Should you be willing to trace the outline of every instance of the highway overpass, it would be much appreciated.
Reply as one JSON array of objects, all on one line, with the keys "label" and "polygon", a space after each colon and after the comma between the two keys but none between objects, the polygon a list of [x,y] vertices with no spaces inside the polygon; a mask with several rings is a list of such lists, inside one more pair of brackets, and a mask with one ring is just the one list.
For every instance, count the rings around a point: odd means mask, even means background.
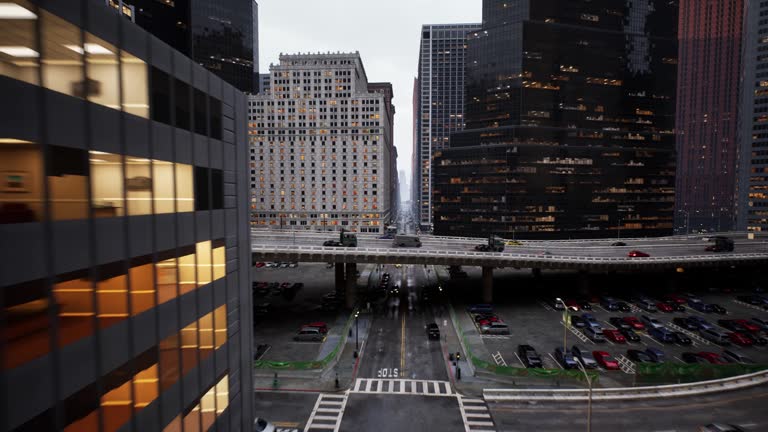
[{"label": "highway overpass", "polygon": [[[613,271],[657,271],[693,268],[731,266],[754,266],[768,263],[768,235],[749,239],[746,233],[728,233],[735,242],[735,252],[718,253],[705,251],[708,236],[698,235],[640,239],[621,239],[627,246],[611,246],[618,239],[545,241],[523,240],[516,246],[507,246],[504,252],[476,252],[473,247],[487,241],[478,238],[444,237],[421,235],[422,248],[393,247],[391,239],[380,239],[374,235],[358,234],[358,247],[322,247],[323,241],[337,238],[338,233],[330,232],[254,230],[252,234],[253,261],[273,261],[323,262],[336,264],[337,288],[344,286],[351,291],[351,272],[356,271],[355,265],[359,263],[483,266],[484,298],[489,300],[492,289],[492,269],[496,267],[508,267],[562,270],[566,269],[596,272]],[[632,250],[639,250],[651,256],[646,258],[630,258],[626,255]]]}]

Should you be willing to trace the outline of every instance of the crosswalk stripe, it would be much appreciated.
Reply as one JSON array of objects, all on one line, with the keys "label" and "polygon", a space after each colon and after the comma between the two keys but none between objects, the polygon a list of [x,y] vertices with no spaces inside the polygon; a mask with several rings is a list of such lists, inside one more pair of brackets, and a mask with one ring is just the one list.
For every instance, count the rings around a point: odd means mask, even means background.
[{"label": "crosswalk stripe", "polygon": [[362,381],[359,377],[356,381],[356,382],[354,390],[356,392],[360,390],[360,386],[362,382]]},{"label": "crosswalk stripe", "polygon": [[467,421],[467,425],[472,426],[493,426],[495,425],[491,422],[470,421],[469,421]]},{"label": "crosswalk stripe", "polygon": [[366,387],[365,391],[368,392],[371,390],[372,380],[368,380],[366,383]]},{"label": "crosswalk stripe", "polygon": [[451,383],[446,381],[426,380],[394,379],[375,379],[359,378],[354,385],[349,391],[351,393],[374,393],[397,394],[414,394],[436,396],[451,396],[455,395],[451,387]]},{"label": "crosswalk stripe", "polygon": [[476,418],[490,418],[490,414],[482,413],[468,413],[467,412],[466,417],[471,418],[469,417]]}]

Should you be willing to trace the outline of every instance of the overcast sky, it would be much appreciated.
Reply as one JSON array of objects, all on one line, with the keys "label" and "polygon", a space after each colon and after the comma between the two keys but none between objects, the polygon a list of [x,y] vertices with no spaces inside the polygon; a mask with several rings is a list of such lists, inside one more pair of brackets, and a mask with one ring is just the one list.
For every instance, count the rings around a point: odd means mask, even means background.
[{"label": "overcast sky", "polygon": [[398,150],[398,168],[405,171],[410,183],[412,143],[412,102],[413,80],[417,73],[421,24],[469,23],[481,21],[482,0],[259,0],[259,19],[260,69],[262,73],[268,72],[270,63],[278,63],[279,53],[343,51],[348,52],[359,51],[369,80],[373,82],[390,82],[394,85],[395,123],[395,144]]}]

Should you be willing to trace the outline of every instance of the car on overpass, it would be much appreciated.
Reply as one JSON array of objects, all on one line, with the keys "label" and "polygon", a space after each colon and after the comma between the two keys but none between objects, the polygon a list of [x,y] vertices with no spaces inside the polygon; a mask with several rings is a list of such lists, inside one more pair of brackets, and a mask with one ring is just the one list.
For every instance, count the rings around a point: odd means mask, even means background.
[{"label": "car on overpass", "polygon": [[642,251],[637,250],[633,250],[629,252],[627,256],[631,258],[646,258],[651,256],[647,253]]},{"label": "car on overpass", "polygon": [[421,247],[422,245],[421,241],[419,237],[414,235],[395,235],[393,242],[393,247]]}]

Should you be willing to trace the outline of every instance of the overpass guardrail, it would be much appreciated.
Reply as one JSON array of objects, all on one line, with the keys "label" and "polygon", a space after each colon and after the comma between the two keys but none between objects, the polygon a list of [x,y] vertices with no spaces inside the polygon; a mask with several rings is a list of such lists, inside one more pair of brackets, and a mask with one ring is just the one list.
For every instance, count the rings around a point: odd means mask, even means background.
[{"label": "overpass guardrail", "polygon": [[[768,370],[763,370],[727,378],[692,383],[654,386],[612,388],[592,388],[592,400],[633,400],[691,396],[716,393],[741,389],[768,383]],[[589,396],[589,389],[484,389],[483,394],[485,400],[496,401],[586,401]],[[755,367],[768,368],[768,366],[763,365]]]}]

